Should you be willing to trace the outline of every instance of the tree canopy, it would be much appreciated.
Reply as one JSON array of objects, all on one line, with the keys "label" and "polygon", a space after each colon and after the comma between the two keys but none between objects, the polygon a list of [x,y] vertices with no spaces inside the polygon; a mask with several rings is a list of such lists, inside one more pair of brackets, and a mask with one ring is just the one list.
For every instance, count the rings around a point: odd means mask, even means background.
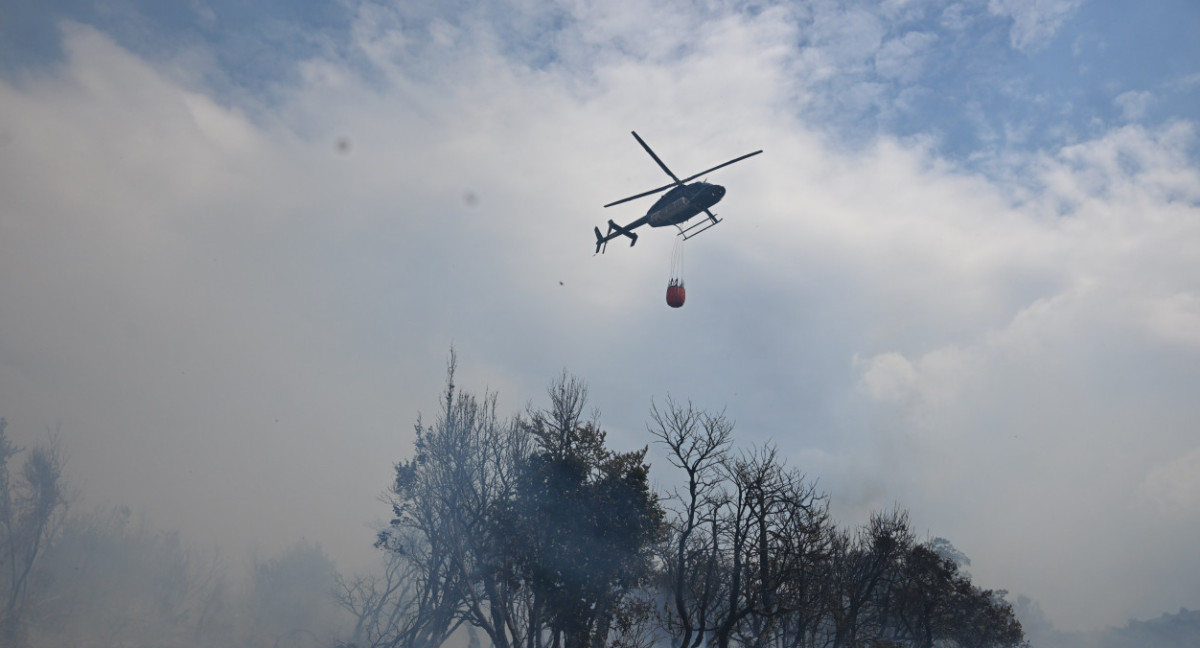
[{"label": "tree canopy", "polygon": [[352,645],[435,648],[461,628],[483,633],[496,648],[645,648],[664,641],[680,648],[847,648],[865,646],[1005,648],[1025,646],[1023,634],[1003,591],[981,589],[962,568],[968,559],[943,537],[918,542],[903,509],[875,513],[862,527],[847,529],[833,522],[827,498],[805,474],[787,464],[772,446],[735,449],[731,420],[671,399],[651,408],[649,431],[678,475],[678,487],[662,493],[650,488],[648,447],[621,453],[610,448],[596,414],[586,417],[587,385],[564,372],[549,386],[547,406],[504,419],[497,416],[495,394],[478,397],[457,389],[453,353],[440,409],[432,425],[417,419],[415,455],[397,464],[390,496],[394,517],[376,543],[392,558],[384,581],[343,582],[342,599],[359,618]]}]

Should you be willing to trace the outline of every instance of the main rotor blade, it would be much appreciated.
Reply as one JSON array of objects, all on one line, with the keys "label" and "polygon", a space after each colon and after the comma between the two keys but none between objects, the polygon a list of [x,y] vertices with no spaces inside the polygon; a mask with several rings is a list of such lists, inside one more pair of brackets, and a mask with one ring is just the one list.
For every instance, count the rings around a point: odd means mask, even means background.
[{"label": "main rotor blade", "polygon": [[638,142],[663,170],[669,176],[677,183],[682,183],[679,179],[661,160],[640,137],[635,131],[631,131],[633,135]]},{"label": "main rotor blade", "polygon": [[731,160],[719,165],[693,175],[680,181],[680,183],[686,183],[696,178],[716,170],[753,156],[757,155],[763,152],[762,149]]},{"label": "main rotor blade", "polygon": [[605,208],[620,204],[646,196],[661,192],[674,187],[678,185],[674,183],[667,185],[632,196],[615,201],[608,204],[604,205]]},{"label": "main rotor blade", "polygon": [[680,186],[694,179],[706,174],[763,152],[759,150],[736,158],[681,180],[673,174],[635,131],[631,131],[635,138],[656,162],[675,182],[667,185],[612,202],[604,205],[605,208],[620,204],[667,190],[676,186]]}]

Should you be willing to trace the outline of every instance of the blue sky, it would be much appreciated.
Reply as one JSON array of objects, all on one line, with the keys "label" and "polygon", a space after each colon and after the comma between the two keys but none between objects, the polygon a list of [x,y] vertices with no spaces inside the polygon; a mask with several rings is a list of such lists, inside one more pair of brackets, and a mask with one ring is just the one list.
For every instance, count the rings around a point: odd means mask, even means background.
[{"label": "blue sky", "polygon": [[[1200,605],[1198,392],[1200,388],[1200,62],[1200,5],[1180,0],[1146,6],[1067,0],[750,3],[527,2],[495,3],[213,3],[185,2],[26,3],[0,12],[0,381],[0,414],[22,443],[59,429],[88,504],[127,504],[200,541],[269,549],[301,536],[321,542],[345,568],[365,561],[391,464],[411,450],[411,422],[435,408],[448,348],[457,347],[464,387],[499,391],[502,409],[522,410],[563,367],[586,379],[614,443],[640,448],[650,401],[670,395],[729,413],[745,446],[770,442],[830,491],[838,518],[853,523],[875,509],[906,505],[922,531],[949,538],[970,557],[977,581],[1035,599],[1059,629],[1086,630]],[[687,244],[688,305],[676,312],[662,304],[673,236],[662,229],[593,257],[592,226],[640,217],[650,202],[599,206],[665,181],[628,132],[636,129],[676,173],[687,174],[761,147],[766,153],[712,175],[729,190],[717,211],[726,222]]]},{"label": "blue sky", "polygon": [[[799,114],[850,144],[868,142],[878,134],[935,137],[939,152],[955,159],[994,155],[997,148],[1021,150],[1053,148],[1089,137],[1121,123],[1156,124],[1193,113],[1200,102],[1200,80],[1195,62],[1200,55],[1192,30],[1200,21],[1200,7],[1186,0],[1167,0],[1143,6],[1115,2],[994,0],[990,2],[862,2],[738,3],[736,11],[751,15],[783,5],[797,26],[795,45],[800,53],[823,52],[838,73],[823,73],[805,88],[819,96],[796,105]],[[332,2],[195,2],[176,3],[130,2],[97,3],[84,1],[17,4],[0,15],[4,66],[10,76],[62,62],[59,23],[67,19],[95,26],[138,55],[158,59],[199,47],[214,58],[213,91],[227,83],[253,95],[294,78],[296,61],[330,52],[350,53],[351,4]],[[429,5],[402,2],[397,12],[407,32],[421,33],[432,21],[486,21],[504,54],[534,66],[570,65],[583,74],[594,62],[583,56],[564,61],[553,43],[557,37],[572,39],[584,25],[565,8],[551,3],[528,3],[520,8],[462,2]],[[674,34],[681,48],[688,48],[687,34]],[[691,9],[699,15],[724,11]]]}]

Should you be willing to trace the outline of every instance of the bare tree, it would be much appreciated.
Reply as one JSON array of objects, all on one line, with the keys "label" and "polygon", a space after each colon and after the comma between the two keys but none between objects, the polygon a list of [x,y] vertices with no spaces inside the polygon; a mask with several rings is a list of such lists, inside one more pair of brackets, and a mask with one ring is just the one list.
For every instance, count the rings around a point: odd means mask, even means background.
[{"label": "bare tree", "polygon": [[349,638],[342,641],[340,645],[350,648],[382,648],[393,643],[394,638],[405,634],[405,625],[416,616],[413,584],[418,580],[414,572],[416,565],[398,554],[388,553],[385,558],[381,573],[360,574],[347,578],[338,573],[335,583],[335,601],[354,617],[355,623]]},{"label": "bare tree", "polygon": [[15,480],[9,471],[9,460],[22,451],[10,442],[5,433],[6,421],[0,417],[0,589],[0,638],[6,646],[19,646],[24,640],[23,613],[29,594],[30,576],[36,563],[50,541],[56,520],[67,508],[61,480],[63,460],[59,445],[55,438],[34,447],[22,463],[20,477]]},{"label": "bare tree", "polygon": [[719,535],[718,512],[724,499],[721,487],[724,477],[722,466],[727,457],[733,426],[721,413],[714,415],[694,408],[691,403],[677,403],[668,397],[664,409],[652,404],[650,433],[666,448],[668,462],[683,473],[684,486],[675,489],[665,498],[670,515],[662,560],[664,587],[671,598],[662,620],[677,647],[697,648],[703,643],[719,587]]},{"label": "bare tree", "polygon": [[733,642],[751,648],[761,648],[792,631],[809,631],[816,626],[814,609],[829,552],[830,536],[827,498],[799,471],[785,467],[776,450],[769,446],[736,456],[729,453],[732,424],[721,414],[714,415],[668,400],[664,409],[652,406],[650,431],[667,450],[668,461],[683,473],[683,484],[670,493],[670,532],[663,558],[663,584],[669,599],[663,617],[664,628],[681,648],[696,648],[705,642],[726,648]]},{"label": "bare tree", "polygon": [[756,531],[750,581],[757,590],[753,612],[741,626],[739,643],[750,648],[763,648],[768,645],[801,646],[817,630],[823,611],[819,604],[829,555],[832,524],[828,511],[828,498],[798,470],[787,468],[775,459],[773,449],[763,454],[768,469],[757,473],[762,476],[753,482],[751,514]]},{"label": "bare tree", "polygon": [[768,446],[725,461],[729,491],[721,524],[724,529],[723,563],[727,566],[727,587],[713,625],[714,641],[719,648],[728,648],[732,638],[751,648],[761,648],[774,637],[781,622],[804,600],[813,565],[823,559],[828,520],[827,499],[800,471],[784,467],[775,448]]}]

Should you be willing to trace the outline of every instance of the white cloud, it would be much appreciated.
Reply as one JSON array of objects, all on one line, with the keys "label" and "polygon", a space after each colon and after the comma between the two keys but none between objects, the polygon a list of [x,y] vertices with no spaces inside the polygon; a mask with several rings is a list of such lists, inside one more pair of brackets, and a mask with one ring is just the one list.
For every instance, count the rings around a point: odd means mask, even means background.
[{"label": "white cloud", "polygon": [[[879,507],[900,492],[915,511],[953,509],[973,521],[982,509],[995,524],[945,530],[969,556],[989,556],[975,571],[981,579],[1003,578],[1009,590],[1035,594],[1063,628],[1093,628],[1104,618],[1157,614],[1146,596],[1166,602],[1200,566],[1188,560],[1187,577],[1166,563],[1138,565],[1158,583],[1127,582],[1125,593],[1090,597],[1087,606],[1073,604],[1064,582],[1104,587],[1111,553],[1133,540],[1107,530],[1114,509],[1140,520],[1147,500],[1182,509],[1191,493],[1183,463],[1146,472],[1164,453],[1189,442],[1199,408],[1190,393],[1200,387],[1195,330],[1200,330],[1194,286],[1200,284],[1200,271],[1191,260],[1200,231],[1195,208],[1200,176],[1184,154],[1196,141],[1190,126],[1177,124],[1158,129],[1124,128],[1063,150],[1024,172],[1044,189],[1016,205],[995,204],[1002,186],[965,188],[969,179],[950,172],[920,173],[916,157],[874,155],[893,164],[868,171],[880,202],[864,194],[850,214],[887,214],[848,227],[836,241],[822,240],[821,247],[854,249],[853,258],[870,259],[877,273],[861,290],[876,304],[865,316],[874,335],[856,338],[855,378],[873,429],[854,450],[885,497],[872,503]],[[1192,528],[1150,519],[1143,528],[1161,534],[1164,552]],[[1031,528],[1037,529],[1037,556],[1012,549]],[[907,205],[907,189],[924,198],[925,209]],[[971,494],[948,492],[948,484],[965,485]],[[1112,539],[1095,545],[1083,538],[1102,536]],[[1066,202],[1073,206],[1065,216],[1054,206]]]},{"label": "white cloud", "polygon": [[901,402],[909,399],[917,386],[917,373],[912,363],[899,353],[889,352],[876,356],[865,362],[866,368],[863,372],[860,384],[872,399],[893,402]]},{"label": "white cloud", "polygon": [[1122,112],[1122,117],[1127,121],[1138,121],[1144,118],[1147,111],[1154,101],[1154,96],[1150,92],[1144,91],[1128,91],[1119,95],[1114,99],[1114,103]]},{"label": "white cloud", "polygon": [[914,363],[897,352],[885,352],[865,361],[856,359],[855,365],[865,367],[861,372],[860,386],[871,399],[878,401],[906,406],[911,409],[909,414],[919,416],[952,401],[976,369],[971,353],[954,347],[948,347],[935,350],[922,355]]},{"label": "white cloud", "polygon": [[1193,351],[1200,351],[1200,296],[1194,292],[1186,291],[1150,300],[1146,308],[1147,327],[1150,332],[1169,343],[1176,344]]},{"label": "white cloud", "polygon": [[914,31],[884,42],[875,55],[875,70],[881,77],[894,78],[903,82],[911,83],[920,77],[923,57],[936,40],[936,35]]},{"label": "white cloud", "polygon": [[1084,2],[1084,0],[988,0],[988,11],[994,15],[1003,16],[1013,19],[1010,40],[1014,48],[1026,53],[1031,53],[1047,45],[1058,30]]}]

